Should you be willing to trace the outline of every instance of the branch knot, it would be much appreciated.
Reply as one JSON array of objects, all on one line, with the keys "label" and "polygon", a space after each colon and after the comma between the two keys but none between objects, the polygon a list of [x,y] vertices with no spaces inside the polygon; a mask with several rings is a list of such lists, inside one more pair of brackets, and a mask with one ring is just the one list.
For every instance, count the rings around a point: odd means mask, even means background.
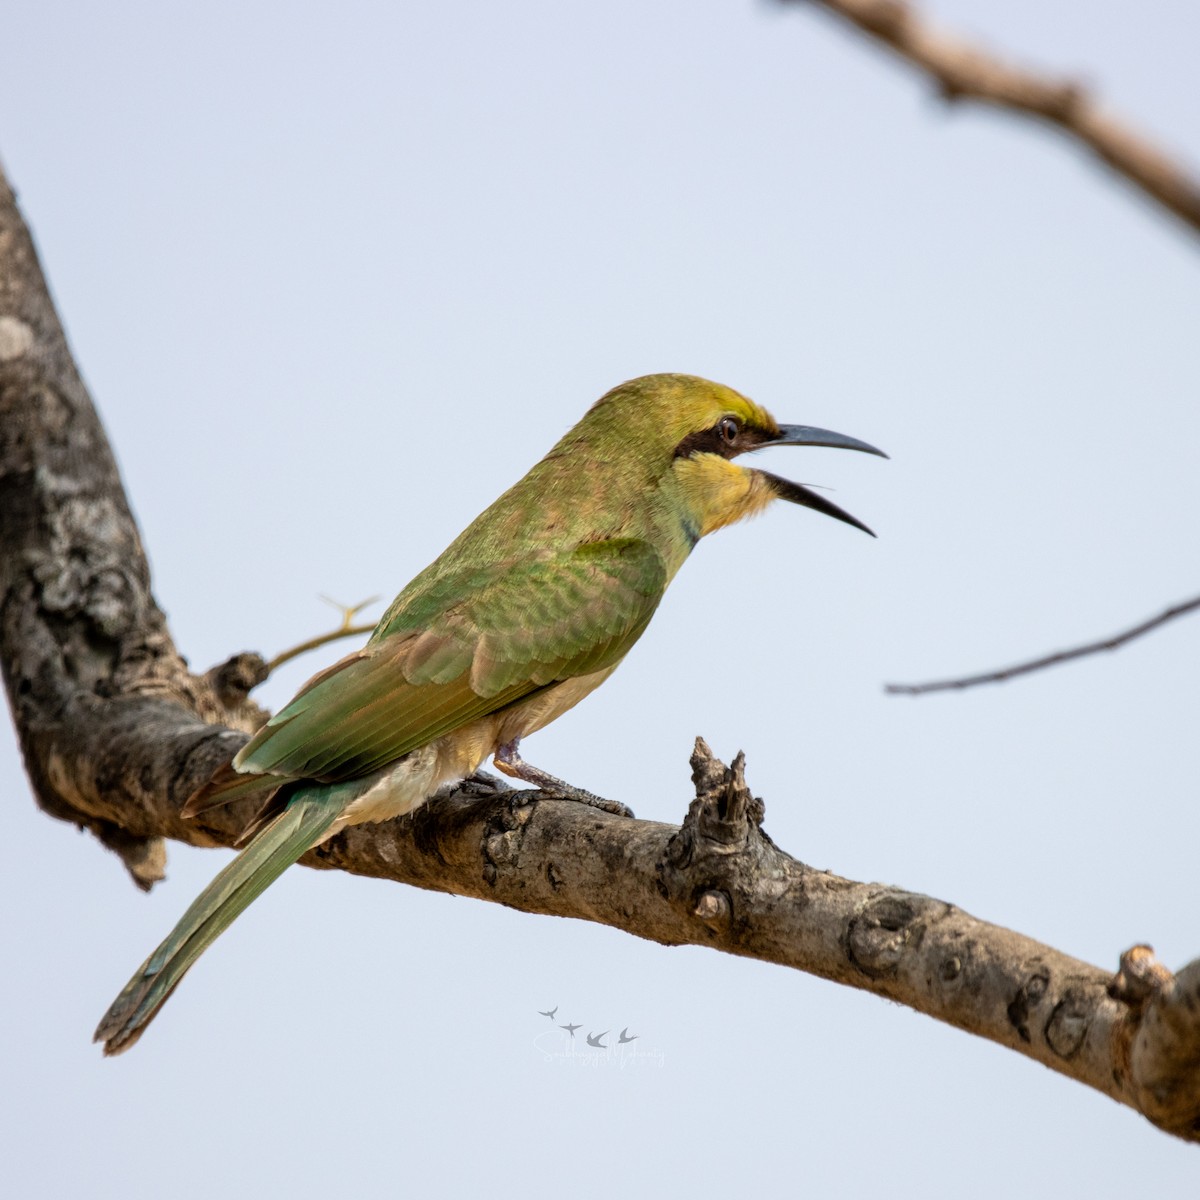
[{"label": "branch knot", "polygon": [[715,757],[703,738],[697,738],[691,760],[692,778],[696,793],[681,828],[670,838],[657,868],[660,892],[686,912],[689,919],[700,921],[715,937],[736,939],[738,913],[765,878],[777,873],[779,852],[761,827],[765,811],[762,800],[752,795],[745,779],[745,756],[739,751],[729,767]]}]

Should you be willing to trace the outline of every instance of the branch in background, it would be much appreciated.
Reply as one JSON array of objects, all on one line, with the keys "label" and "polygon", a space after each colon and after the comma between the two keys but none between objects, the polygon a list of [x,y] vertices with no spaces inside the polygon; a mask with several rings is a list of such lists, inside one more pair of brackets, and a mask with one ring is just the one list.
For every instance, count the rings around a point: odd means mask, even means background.
[{"label": "branch in background", "polygon": [[886,684],[884,690],[889,694],[918,695],[947,690],[960,690],[982,684],[999,682],[1104,651],[1111,651],[1151,631],[1172,620],[1200,609],[1200,596],[1170,607],[1158,615],[1109,638],[1061,651],[1008,667],[975,675],[919,684]]},{"label": "branch in background", "polygon": [[[374,625],[353,625],[353,618],[364,608],[376,602],[379,597],[373,597],[353,606],[347,606],[324,596],[320,597],[342,613],[342,623],[334,630],[311,638],[282,652],[269,661],[256,652],[241,652],[209,670],[204,677],[204,682],[225,709],[232,711],[257,709],[249,700],[249,693],[282,665],[303,654],[342,638],[368,634],[374,629]],[[266,721],[266,714],[262,712],[262,720]]]},{"label": "branch in background", "polygon": [[972,100],[1048,122],[1067,134],[1164,208],[1200,233],[1200,181],[1177,161],[1111,115],[1102,112],[1086,89],[1078,82],[1051,78],[1002,62],[981,49],[933,27],[903,0],[804,0],[834,13],[929,75],[946,101]]},{"label": "branch in background", "polygon": [[322,600],[339,610],[342,616],[341,624],[334,630],[307,640],[282,652],[265,664],[264,680],[271,673],[290,660],[339,639],[371,633],[375,627],[374,623],[356,626],[352,620],[364,609],[377,602],[379,597],[375,596],[351,606],[347,606],[322,595]]}]

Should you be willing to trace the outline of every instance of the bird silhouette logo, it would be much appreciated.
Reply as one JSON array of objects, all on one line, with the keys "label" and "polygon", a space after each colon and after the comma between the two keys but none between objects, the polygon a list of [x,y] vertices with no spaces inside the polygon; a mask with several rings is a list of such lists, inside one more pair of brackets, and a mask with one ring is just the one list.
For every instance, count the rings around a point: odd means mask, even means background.
[{"label": "bird silhouette logo", "polygon": [[621,1031],[619,1038],[619,1044],[625,1044],[637,1040],[638,1035],[630,1035],[627,1027]]},{"label": "bird silhouette logo", "polygon": [[539,1011],[539,1015],[544,1016],[553,1020],[557,1012],[558,1006],[557,1004],[552,1010],[546,1011]]},{"label": "bird silhouette logo", "polygon": [[597,1035],[588,1034],[586,1038],[587,1043],[590,1047],[608,1049],[601,1040],[610,1031],[605,1031]]},{"label": "bird silhouette logo", "polygon": [[566,1024],[558,1026],[562,1029],[567,1031],[572,1039],[574,1039],[576,1030],[582,1027],[580,1024]]}]

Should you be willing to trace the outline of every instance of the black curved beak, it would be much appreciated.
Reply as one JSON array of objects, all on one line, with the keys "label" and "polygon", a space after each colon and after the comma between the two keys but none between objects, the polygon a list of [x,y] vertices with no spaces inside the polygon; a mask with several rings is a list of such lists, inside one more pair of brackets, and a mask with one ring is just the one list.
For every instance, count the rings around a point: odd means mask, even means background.
[{"label": "black curved beak", "polygon": [[759,443],[756,449],[782,445],[823,446],[860,451],[885,458],[889,457],[886,453],[870,444],[850,436],[821,428],[801,425],[784,425],[779,427],[780,431],[778,436]]},{"label": "black curved beak", "polygon": [[[780,427],[779,436],[758,443],[755,449],[786,445],[807,446],[825,446],[853,450],[888,458],[884,452],[864,441],[832,431],[812,426],[786,425]],[[874,532],[866,525],[821,495],[804,486],[764,471],[758,471],[760,475],[769,483],[779,498],[807,507],[855,527],[874,537]]]}]

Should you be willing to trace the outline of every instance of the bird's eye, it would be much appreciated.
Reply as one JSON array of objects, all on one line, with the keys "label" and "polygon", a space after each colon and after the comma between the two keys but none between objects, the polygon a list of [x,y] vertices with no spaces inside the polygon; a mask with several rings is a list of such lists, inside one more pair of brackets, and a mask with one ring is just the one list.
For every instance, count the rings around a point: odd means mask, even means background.
[{"label": "bird's eye", "polygon": [[733,417],[725,417],[720,422],[718,426],[718,430],[721,437],[725,443],[730,445],[735,442],[740,431],[738,423]]}]

